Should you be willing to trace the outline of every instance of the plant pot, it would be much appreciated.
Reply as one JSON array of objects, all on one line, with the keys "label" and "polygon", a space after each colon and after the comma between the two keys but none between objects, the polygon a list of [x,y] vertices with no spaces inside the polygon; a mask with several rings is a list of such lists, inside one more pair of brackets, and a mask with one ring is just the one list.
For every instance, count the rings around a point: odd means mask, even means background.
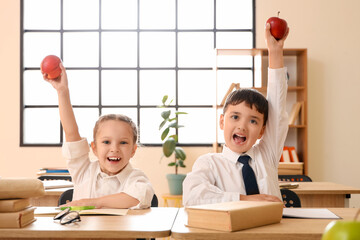
[{"label": "plant pot", "polygon": [[183,190],[182,185],[183,182],[186,176],[186,174],[167,174],[166,177],[168,181],[169,189],[171,195],[182,195]]}]

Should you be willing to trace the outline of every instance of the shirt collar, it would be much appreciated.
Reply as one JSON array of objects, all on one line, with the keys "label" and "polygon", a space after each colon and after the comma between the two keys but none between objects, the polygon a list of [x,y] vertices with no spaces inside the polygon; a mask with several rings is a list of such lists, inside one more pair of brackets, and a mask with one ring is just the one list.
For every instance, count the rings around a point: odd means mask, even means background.
[{"label": "shirt collar", "polygon": [[120,183],[124,183],[127,178],[132,171],[133,169],[132,165],[129,162],[126,167],[121,170],[118,174],[111,176],[101,171],[100,166],[99,164],[99,167],[96,173],[97,177],[101,179],[112,178],[117,178]]},{"label": "shirt collar", "polygon": [[247,151],[247,152],[239,154],[239,153],[233,151],[225,145],[223,147],[222,155],[223,154],[225,158],[232,162],[236,164],[238,159],[241,155],[248,155],[250,156],[253,161],[255,156],[254,152],[254,149],[252,148]]}]

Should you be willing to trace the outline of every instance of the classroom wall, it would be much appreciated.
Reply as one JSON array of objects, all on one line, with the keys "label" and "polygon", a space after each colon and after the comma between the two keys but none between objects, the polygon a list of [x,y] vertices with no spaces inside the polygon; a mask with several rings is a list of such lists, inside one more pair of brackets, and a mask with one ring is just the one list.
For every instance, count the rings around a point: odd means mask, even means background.
[{"label": "classroom wall", "polygon": [[[333,0],[256,0],[256,7],[256,46],[260,48],[266,47],[264,41],[264,24],[268,17],[276,15],[277,11],[281,11],[281,17],[287,20],[291,30],[285,45],[286,48],[308,48],[308,93],[309,109],[308,113],[309,133],[309,175],[316,181],[329,181],[348,185],[360,188],[360,180],[359,176],[360,162],[357,154],[360,118],[359,104],[360,76],[358,69],[360,49],[359,41],[360,37],[360,16],[357,11],[360,7],[360,0],[347,0],[343,1]],[[61,155],[61,149],[57,147],[19,147],[20,123],[20,1],[8,0],[0,0],[0,84],[0,109],[2,113],[0,120],[0,177],[36,177],[36,173],[40,167],[52,167],[65,165]],[[161,149],[153,147],[140,147],[133,160],[134,165],[143,169],[150,179],[154,186],[158,196],[168,191],[165,175],[173,172],[173,168],[166,167],[168,161],[164,158],[160,163]],[[184,173],[190,171],[193,163],[198,156],[211,151],[211,147],[184,148],[188,154],[187,169],[180,169]],[[360,207],[360,196],[353,195],[350,201],[350,207]]]}]

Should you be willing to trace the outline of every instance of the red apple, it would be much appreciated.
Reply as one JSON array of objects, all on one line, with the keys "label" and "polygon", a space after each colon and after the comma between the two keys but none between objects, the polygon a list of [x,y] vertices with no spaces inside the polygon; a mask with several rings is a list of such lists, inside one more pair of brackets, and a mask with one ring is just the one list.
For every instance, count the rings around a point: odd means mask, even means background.
[{"label": "red apple", "polygon": [[61,62],[60,58],[54,55],[49,55],[45,57],[41,63],[41,67],[40,65],[41,71],[42,73],[46,73],[47,74],[49,79],[56,79],[60,76],[61,72],[61,69],[59,65]]},{"label": "red apple", "polygon": [[[285,20],[278,17],[277,17],[272,17],[268,19],[266,23],[270,23],[270,31],[276,40],[279,40],[283,38],[286,32],[287,28],[287,23]],[[280,11],[279,13],[278,11],[278,16],[279,16]]]}]

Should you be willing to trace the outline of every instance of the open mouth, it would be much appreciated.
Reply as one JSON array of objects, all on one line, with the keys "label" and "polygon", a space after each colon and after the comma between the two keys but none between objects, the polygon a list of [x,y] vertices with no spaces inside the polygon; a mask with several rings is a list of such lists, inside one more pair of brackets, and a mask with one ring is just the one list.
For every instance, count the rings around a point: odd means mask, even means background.
[{"label": "open mouth", "polygon": [[107,160],[110,161],[120,161],[121,159],[122,158],[112,157],[108,157]]},{"label": "open mouth", "polygon": [[246,136],[235,134],[233,136],[233,140],[234,140],[236,144],[241,144],[245,142],[246,140]]}]

